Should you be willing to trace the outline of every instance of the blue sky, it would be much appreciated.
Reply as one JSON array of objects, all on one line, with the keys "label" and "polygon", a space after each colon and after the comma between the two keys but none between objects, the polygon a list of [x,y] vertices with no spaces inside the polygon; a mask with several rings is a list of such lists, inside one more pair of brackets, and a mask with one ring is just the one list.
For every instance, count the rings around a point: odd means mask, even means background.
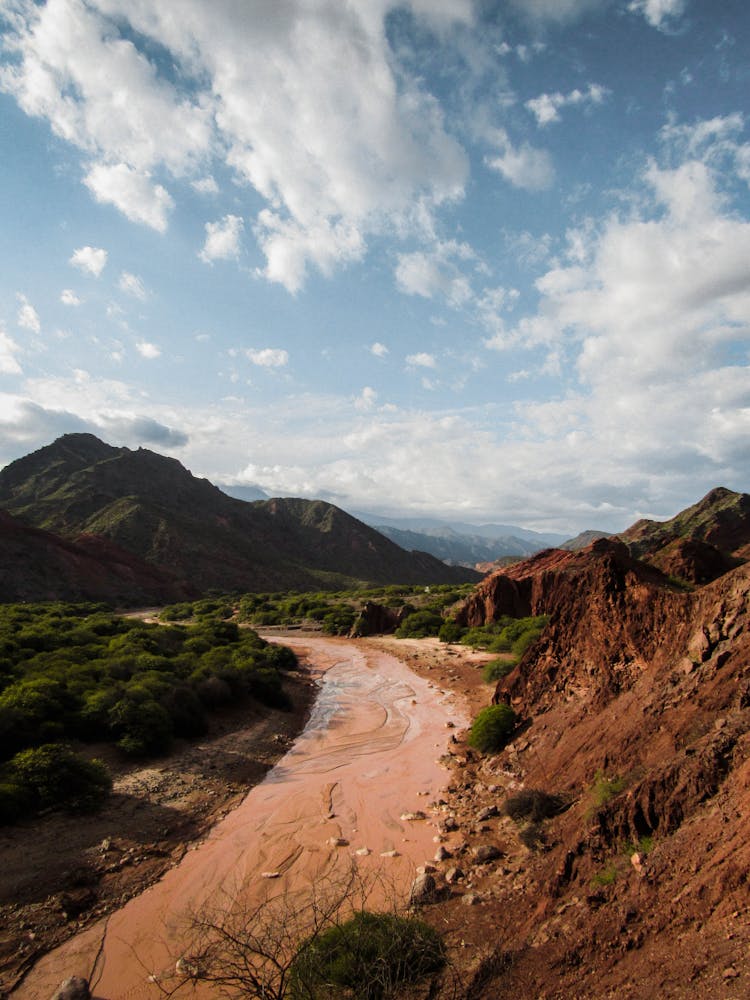
[{"label": "blue sky", "polygon": [[640,516],[669,517],[716,485],[750,491],[748,330],[750,321],[750,12],[743,0],[348,0],[0,0],[0,466],[70,431],[88,430],[114,444],[152,447],[216,482],[257,484],[270,494],[323,497],[350,509],[513,523],[540,530],[623,529]]}]

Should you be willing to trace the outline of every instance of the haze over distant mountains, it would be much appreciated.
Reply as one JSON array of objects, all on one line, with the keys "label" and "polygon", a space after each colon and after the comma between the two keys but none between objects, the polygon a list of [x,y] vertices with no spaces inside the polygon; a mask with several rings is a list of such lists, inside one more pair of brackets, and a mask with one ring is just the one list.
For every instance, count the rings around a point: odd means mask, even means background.
[{"label": "haze over distant mountains", "polygon": [[[90,434],[69,434],[0,470],[0,507],[17,520],[4,522],[14,539],[15,559],[3,563],[2,599],[31,598],[33,577],[45,580],[45,590],[34,599],[66,597],[79,592],[82,549],[100,559],[99,568],[111,562],[130,566],[126,574],[102,582],[102,595],[122,602],[165,599],[217,590],[341,589],[368,583],[438,584],[477,580],[480,575],[470,570],[448,566],[427,553],[406,551],[329,502],[294,499],[275,499],[249,503],[228,496],[206,480],[196,478],[177,461],[141,448],[112,447]],[[59,573],[39,577],[38,558],[54,549]],[[44,543],[23,529],[42,529]]]}]

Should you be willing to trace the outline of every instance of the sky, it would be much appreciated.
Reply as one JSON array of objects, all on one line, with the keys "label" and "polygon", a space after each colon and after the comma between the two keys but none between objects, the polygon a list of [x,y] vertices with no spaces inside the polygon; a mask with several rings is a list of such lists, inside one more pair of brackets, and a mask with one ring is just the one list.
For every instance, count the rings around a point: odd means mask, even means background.
[{"label": "sky", "polygon": [[151,448],[217,483],[257,485],[270,494],[325,498],[348,510],[514,524],[541,531],[622,530],[640,517],[668,518],[718,485],[750,492],[750,4],[736,0],[0,0],[0,467],[68,432],[90,431],[111,444]]}]

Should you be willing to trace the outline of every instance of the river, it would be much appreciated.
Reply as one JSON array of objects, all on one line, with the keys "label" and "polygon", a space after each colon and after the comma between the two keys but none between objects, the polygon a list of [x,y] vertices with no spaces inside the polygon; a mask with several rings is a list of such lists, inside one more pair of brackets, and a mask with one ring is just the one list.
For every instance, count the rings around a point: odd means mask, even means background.
[{"label": "river", "polygon": [[[465,725],[464,711],[450,692],[442,691],[416,675],[398,658],[355,641],[296,637],[283,639],[283,643],[306,650],[307,660],[320,679],[320,690],[307,725],[292,747],[260,784],[161,880],[106,919],[99,921],[41,959],[12,996],[21,1000],[48,1000],[62,979],[75,975],[88,978],[96,1000],[135,1000],[158,997],[175,986],[175,962],[195,945],[186,927],[188,918],[232,905],[252,909],[266,900],[332,884],[355,864],[405,899],[416,868],[433,857],[436,847],[433,803],[447,776],[438,761],[449,739],[449,722]],[[179,995],[216,996],[203,987],[181,991]],[[427,820],[401,818],[424,811]]]}]

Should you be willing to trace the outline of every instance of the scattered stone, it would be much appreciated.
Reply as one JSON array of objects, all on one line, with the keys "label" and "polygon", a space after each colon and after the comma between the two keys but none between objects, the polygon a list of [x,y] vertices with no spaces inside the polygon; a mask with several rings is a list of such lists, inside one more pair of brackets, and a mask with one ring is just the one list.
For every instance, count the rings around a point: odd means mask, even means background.
[{"label": "scattered stone", "polygon": [[432,901],[435,897],[437,888],[435,879],[431,874],[425,872],[417,876],[412,885],[409,899],[411,905],[423,905]]},{"label": "scattered stone", "polygon": [[445,834],[454,831],[458,829],[458,824],[455,817],[450,815],[440,820],[439,820],[437,825],[439,832]]},{"label": "scattered stone", "polygon": [[194,978],[198,977],[198,966],[193,962],[183,957],[177,959],[175,966],[175,970],[178,975]]},{"label": "scattered stone", "polygon": [[74,976],[62,981],[60,985],[53,995],[51,1000],[90,1000],[91,996],[88,981],[81,977]]},{"label": "scattered stone", "polygon": [[433,864],[429,863],[425,863],[425,864],[417,867],[416,870],[417,874],[420,875],[427,873],[433,873],[437,870]]},{"label": "scattered stone", "polygon": [[455,723],[450,720],[445,723],[445,727],[449,729],[451,729],[455,728]]},{"label": "scattered stone", "polygon": [[732,966],[728,966],[723,972],[723,979],[728,980],[738,978],[739,974],[737,970]]},{"label": "scattered stone", "polygon": [[498,809],[496,805],[492,805],[481,810],[477,815],[477,821],[481,822],[494,817],[498,816]]},{"label": "scattered stone", "polygon": [[346,838],[342,837],[331,837],[328,842],[330,846],[335,847],[341,847],[348,846],[349,842]]},{"label": "scattered stone", "polygon": [[464,872],[459,867],[452,867],[445,872],[445,882],[451,885],[455,884],[464,879]]},{"label": "scattered stone", "polygon": [[380,856],[386,858],[394,858],[400,856],[398,851],[394,849],[382,852],[381,852]]},{"label": "scattered stone", "polygon": [[503,857],[503,852],[494,845],[488,845],[477,846],[473,851],[474,857],[477,863],[482,864],[496,860]]},{"label": "scattered stone", "polygon": [[452,856],[450,851],[442,845],[438,847],[433,859],[438,862],[444,861],[448,859]]},{"label": "scattered stone", "polygon": [[281,873],[278,871],[267,871],[261,873],[261,878],[268,879],[276,879],[280,877]]},{"label": "scattered stone", "polygon": [[401,815],[400,818],[403,821],[417,821],[426,820],[427,818],[426,814],[422,810],[417,810],[413,812],[408,812]]},{"label": "scattered stone", "polygon": [[368,856],[372,853],[368,846],[355,850],[355,854],[359,856]]},{"label": "scattered stone", "polygon": [[644,855],[639,852],[634,852],[630,858],[630,863],[639,876],[643,877],[645,874],[645,870],[643,862],[644,860]]},{"label": "scattered stone", "polygon": [[483,901],[482,900],[480,895],[475,893],[465,893],[461,898],[462,904],[467,906],[476,905]]}]

